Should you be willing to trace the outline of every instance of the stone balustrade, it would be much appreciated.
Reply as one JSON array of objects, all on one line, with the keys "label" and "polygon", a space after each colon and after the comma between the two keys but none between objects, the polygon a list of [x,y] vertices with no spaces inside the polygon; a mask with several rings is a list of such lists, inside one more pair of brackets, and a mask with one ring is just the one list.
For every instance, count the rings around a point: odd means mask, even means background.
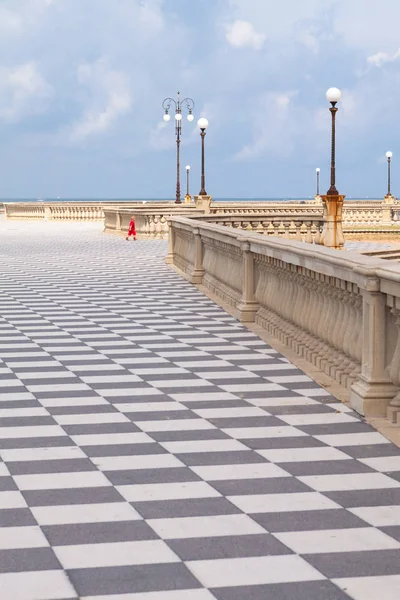
[{"label": "stone balustrade", "polygon": [[104,217],[103,207],[97,203],[91,202],[84,203],[80,202],[72,202],[68,203],[60,202],[49,203],[41,202],[29,202],[25,203],[4,203],[5,209],[5,215],[7,219],[33,219],[48,220],[71,221],[102,221]]},{"label": "stone balustrade", "polygon": [[255,322],[302,358],[331,377],[342,389],[348,392],[351,406],[361,414],[371,416],[387,416],[400,423],[400,268],[381,259],[350,252],[343,253],[319,246],[317,252],[315,247],[293,240],[268,237],[187,218],[177,217],[170,220],[169,251],[166,262],[173,265],[185,277],[231,307],[233,313],[244,322]]},{"label": "stone balustrade", "polygon": [[199,217],[195,217],[197,221],[218,224],[235,229],[249,232],[253,232],[265,235],[278,236],[287,239],[294,239],[305,242],[319,244],[323,225],[322,216],[304,215],[293,216],[287,215],[276,215],[270,214],[266,216],[258,214],[240,213],[227,213],[225,214],[211,214]]},{"label": "stone balustrade", "polygon": [[141,206],[128,208],[122,208],[108,205],[104,207],[105,229],[106,232],[114,232],[127,233],[130,220],[134,215],[137,234],[139,238],[152,239],[166,239],[168,236],[168,220],[172,215],[197,216],[204,214],[193,205],[176,205],[173,203],[152,203],[145,207]]}]

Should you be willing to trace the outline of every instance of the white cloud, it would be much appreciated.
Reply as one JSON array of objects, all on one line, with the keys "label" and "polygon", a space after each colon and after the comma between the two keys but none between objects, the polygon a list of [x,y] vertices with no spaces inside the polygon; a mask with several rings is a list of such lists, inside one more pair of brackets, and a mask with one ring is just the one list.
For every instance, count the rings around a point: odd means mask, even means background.
[{"label": "white cloud", "polygon": [[379,52],[375,54],[368,57],[367,60],[368,63],[377,67],[381,67],[384,63],[393,62],[400,58],[400,47],[394,54],[390,54],[385,52]]},{"label": "white cloud", "polygon": [[265,43],[266,37],[263,33],[258,33],[249,21],[235,20],[227,29],[226,38],[231,45],[239,48],[250,47],[256,50],[260,50]]},{"label": "white cloud", "polygon": [[29,114],[42,112],[47,108],[49,99],[52,97],[53,90],[41,74],[36,64],[32,62],[29,62],[12,68],[0,67],[0,118],[7,121],[14,122],[19,121]]},{"label": "white cloud", "polygon": [[80,120],[73,125],[70,136],[71,140],[80,141],[91,136],[105,132],[123,115],[129,112],[133,102],[128,78],[123,72],[110,69],[104,60],[99,60],[92,64],[81,65],[78,69],[78,81],[84,86],[88,88],[90,97],[89,104]]},{"label": "white cloud", "polygon": [[290,155],[293,150],[294,138],[298,125],[297,110],[292,108],[291,104],[294,97],[297,96],[297,91],[289,91],[284,93],[276,92],[269,92],[264,94],[260,99],[259,104],[253,116],[253,139],[251,143],[244,146],[234,158],[239,161],[251,159],[264,154],[270,151],[276,155],[285,156]]},{"label": "white cloud", "polygon": [[164,19],[161,6],[161,0],[142,0],[140,7],[140,21],[146,28],[152,29],[156,32],[160,32],[165,28]]}]

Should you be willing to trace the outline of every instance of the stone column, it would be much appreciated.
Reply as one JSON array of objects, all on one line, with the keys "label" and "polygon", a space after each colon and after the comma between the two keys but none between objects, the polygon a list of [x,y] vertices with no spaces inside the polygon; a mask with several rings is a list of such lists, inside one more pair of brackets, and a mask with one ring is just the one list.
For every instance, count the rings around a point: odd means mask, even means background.
[{"label": "stone column", "polygon": [[320,242],[323,246],[339,249],[343,249],[344,245],[344,239],[342,227],[342,217],[343,203],[345,196],[343,195],[325,195],[321,196],[324,206],[324,224]]},{"label": "stone column", "polygon": [[[361,372],[357,380],[350,389],[350,406],[361,414],[368,416],[386,416],[388,404],[395,395],[396,391],[391,381],[386,365],[386,306],[385,297],[381,292],[362,290],[363,303],[362,310],[362,349]],[[371,287],[378,287],[380,282],[376,281]]]},{"label": "stone column", "polygon": [[192,284],[200,285],[203,283],[203,279],[205,272],[203,265],[203,245],[200,230],[196,227],[193,231],[195,243],[194,268],[191,274],[191,278],[190,280]]},{"label": "stone column", "polygon": [[381,226],[391,226],[392,224],[392,206],[395,202],[395,199],[390,193],[383,198],[382,205]]},{"label": "stone column", "polygon": [[174,264],[174,238],[175,234],[172,221],[168,219],[168,254],[165,259],[166,264]]},{"label": "stone column", "polygon": [[393,383],[399,390],[396,396],[390,402],[387,412],[387,417],[391,422],[400,424],[400,301],[399,303],[399,308],[392,308],[391,312],[393,313],[396,319],[395,323],[397,330],[397,341],[390,367],[390,376]]},{"label": "stone column", "polygon": [[121,214],[118,210],[116,213],[116,231],[121,231]]},{"label": "stone column", "polygon": [[239,317],[241,322],[254,322],[256,314],[259,308],[259,304],[255,300],[254,296],[255,292],[254,263],[254,256],[250,249],[250,243],[244,241],[241,245],[243,260],[243,272],[242,295],[242,300],[237,304],[237,309],[239,312]]}]

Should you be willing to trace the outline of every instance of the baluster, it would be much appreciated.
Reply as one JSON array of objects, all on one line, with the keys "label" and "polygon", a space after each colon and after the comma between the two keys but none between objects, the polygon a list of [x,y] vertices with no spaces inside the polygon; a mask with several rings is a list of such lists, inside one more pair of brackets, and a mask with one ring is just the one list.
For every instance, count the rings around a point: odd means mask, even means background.
[{"label": "baluster", "polygon": [[400,308],[392,308],[391,311],[395,318],[395,325],[397,329],[397,341],[389,370],[390,378],[393,384],[398,388],[398,392],[389,404],[388,411],[388,418],[394,423],[400,424],[400,352]]}]

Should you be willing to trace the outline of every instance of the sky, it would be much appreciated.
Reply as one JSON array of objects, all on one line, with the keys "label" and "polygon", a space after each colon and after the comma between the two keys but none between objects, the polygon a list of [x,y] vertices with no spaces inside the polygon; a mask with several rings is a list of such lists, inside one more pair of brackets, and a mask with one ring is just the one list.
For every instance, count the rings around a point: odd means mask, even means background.
[{"label": "sky", "polygon": [[387,190],[386,150],[392,150],[392,192],[400,196],[400,0],[239,0],[0,0],[0,198],[175,198],[176,148],[173,120],[164,123],[162,101],[169,96],[176,98],[177,91],[195,101],[194,122],[182,121],[182,188],[185,193],[184,166],[191,165],[190,192],[196,195],[200,189],[201,143],[196,119],[204,115],[209,121],[206,138],[206,191],[215,198],[308,197],[315,194],[315,167],[321,168],[321,192],[329,188],[330,146],[330,113],[325,91],[332,86],[343,90],[337,118],[336,187],[348,197],[383,197]]}]

